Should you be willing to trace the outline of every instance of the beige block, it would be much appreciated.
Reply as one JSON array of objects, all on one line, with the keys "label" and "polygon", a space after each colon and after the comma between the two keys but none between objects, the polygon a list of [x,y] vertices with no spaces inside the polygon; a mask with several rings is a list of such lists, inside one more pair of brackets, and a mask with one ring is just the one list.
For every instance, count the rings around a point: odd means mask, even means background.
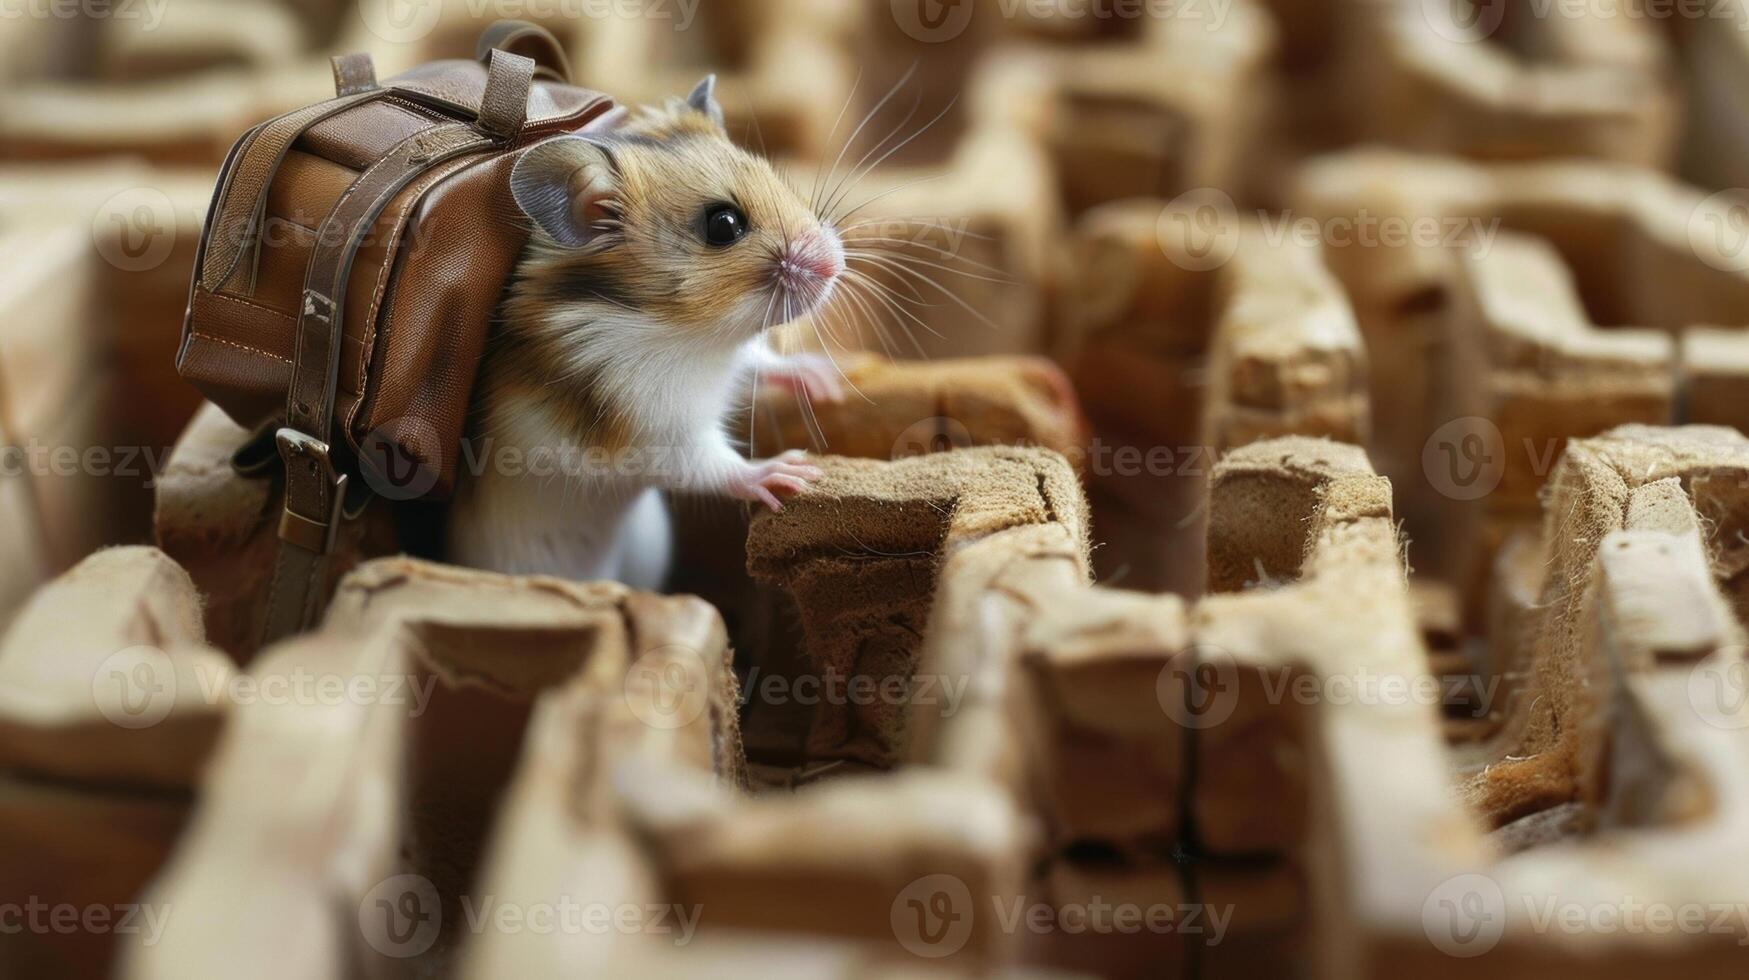
[{"label": "beige block", "polygon": [[260,0],[187,0],[160,8],[157,16],[148,15],[142,6],[139,17],[111,18],[105,23],[99,57],[92,73],[107,80],[133,82],[194,74],[205,70],[229,68],[258,68],[298,58],[308,47],[306,31],[293,9]]},{"label": "beige block", "polygon": [[9,622],[13,614],[52,573],[31,486],[27,478],[20,474],[0,478],[0,533],[4,539],[0,546],[11,558],[0,572],[0,621]]},{"label": "beige block", "polygon": [[[825,697],[808,724],[806,758],[817,761],[841,758],[884,766],[897,760],[905,724],[904,693],[916,679],[917,659],[937,583],[936,568],[940,559],[997,533],[1027,526],[1061,524],[1084,563],[1086,507],[1071,470],[1059,456],[1044,449],[975,448],[887,462],[829,457],[819,460],[826,476],[780,512],[756,515],[748,540],[748,569],[756,578],[784,589],[796,602],[805,636],[805,652],[820,683],[837,692]],[[763,710],[756,693],[751,715]]]},{"label": "beige block", "polygon": [[1211,587],[1222,592],[1199,603],[1194,613],[1195,685],[1180,722],[1193,729],[1197,777],[1192,789],[1197,841],[1221,856],[1297,852],[1310,827],[1317,788],[1318,720],[1338,704],[1413,715],[1430,728],[1436,724],[1438,705],[1416,701],[1413,690],[1435,691],[1409,600],[1386,482],[1374,475],[1363,453],[1355,447],[1312,439],[1283,439],[1251,444],[1223,458],[1211,480],[1209,542]]},{"label": "beige block", "polygon": [[[1677,419],[1676,341],[1697,327],[1732,330],[1749,300],[1749,277],[1731,254],[1729,202],[1650,170],[1578,160],[1487,164],[1358,148],[1315,159],[1302,166],[1289,196],[1295,211],[1319,223],[1352,222],[1373,232],[1325,252],[1359,311],[1373,369],[1371,396],[1379,423],[1373,449],[1381,470],[1396,483],[1416,568],[1454,582],[1479,583],[1476,544],[1488,523],[1527,515],[1566,439],[1629,422],[1668,423]],[[1486,463],[1487,484],[1472,479],[1476,463]],[[1477,609],[1480,595],[1470,594],[1465,605]]]},{"label": "beige block", "polygon": [[1030,445],[1051,449],[1079,463],[1086,437],[1073,389],[1058,367],[1044,358],[1022,357],[963,358],[929,362],[885,362],[868,355],[838,356],[847,389],[843,403],[811,403],[805,410],[797,394],[779,389],[762,393],[754,426],[755,456],[768,456],[794,447],[853,457],[890,459],[976,445]]},{"label": "beige block", "polygon": [[10,975],[101,979],[110,976],[120,934],[137,931],[143,941],[158,936],[175,911],[162,904],[138,902],[139,896],[171,852],[191,807],[187,794],[144,794],[122,787],[68,786],[3,776],[0,783],[0,890],[20,905],[16,927],[0,935],[0,954]]},{"label": "beige block", "polygon": [[[187,568],[203,593],[206,628],[211,642],[243,660],[255,653],[266,613],[265,599],[278,546],[277,523],[280,505],[276,483],[264,477],[246,477],[235,471],[230,460],[250,435],[215,406],[207,402],[182,435],[157,481],[153,528],[158,544]],[[397,533],[390,508],[374,500],[358,520],[344,522],[329,560],[326,589],[332,590],[344,574],[363,561],[398,551]]]},{"label": "beige block", "polygon": [[849,19],[863,15],[843,3],[779,0],[755,4],[702,5],[696,9],[693,22],[681,26],[681,7],[670,10],[673,16],[605,17],[563,22],[560,29],[573,39],[573,63],[578,83],[607,91],[628,104],[654,104],[685,95],[706,73],[718,74],[717,94],[730,138],[771,158],[829,164],[861,115],[847,107],[859,74],[838,34]]},{"label": "beige block", "polygon": [[0,646],[0,706],[4,715],[4,768],[70,781],[182,789],[192,788],[227,711],[223,686],[232,669],[227,659],[204,645],[199,596],[186,572],[155,548],[129,547],[100,551],[38,592],[18,615]]},{"label": "beige block", "polygon": [[670,800],[658,787],[629,783],[631,816],[665,871],[671,899],[700,909],[706,933],[727,929],[813,933],[856,939],[891,954],[990,967],[1010,961],[1018,935],[1003,930],[988,911],[990,901],[1011,901],[1019,892],[1032,832],[1006,793],[980,779],[925,768],[877,777],[847,777],[801,788],[793,795],[736,802],[695,793]]},{"label": "beige block", "polygon": [[[1471,20],[1454,8],[1381,3],[1356,6],[1347,20],[1345,98],[1351,102],[1362,140],[1387,140],[1419,150],[1490,159],[1595,157],[1663,168],[1673,158],[1679,100],[1670,79],[1672,59],[1659,24],[1650,18],[1611,16],[1591,11],[1556,16],[1504,16],[1504,9]],[[1510,35],[1520,46],[1515,49],[1504,40]]]},{"label": "beige block", "polygon": [[1173,686],[1181,680],[1174,668],[1193,658],[1183,606],[1175,596],[1156,597],[1093,589],[1069,604],[1047,603],[1028,627],[1021,661],[1040,714],[1033,737],[1043,744],[1034,764],[1043,771],[1043,804],[1057,846],[1094,842],[1126,850],[1168,850],[1179,837],[1187,759],[1186,730],[1172,718],[1161,700],[1181,693]]},{"label": "beige block", "polygon": [[93,252],[90,226],[82,222],[61,218],[12,223],[0,237],[0,321],[7,327],[0,335],[0,406],[7,428],[16,439],[45,438],[81,393],[89,391],[90,377],[100,360],[97,306],[93,289],[99,258]]},{"label": "beige block", "polygon": [[1183,16],[1112,18],[1128,37],[1074,38],[1068,30],[1099,31],[1111,25],[1090,25],[1099,18],[1058,16],[1060,38],[1079,43],[1001,50],[979,70],[984,84],[1013,85],[1023,79],[1032,102],[1024,114],[1034,136],[1050,150],[1063,203],[1071,216],[1107,202],[1134,197],[1171,197],[1195,188],[1237,188],[1242,182],[1265,90],[1264,71],[1277,46],[1275,24],[1260,6],[1240,2],[1226,9],[1220,19]]},{"label": "beige block", "polygon": [[1683,421],[1696,424],[1719,425],[1749,432],[1749,331],[1696,327],[1685,332],[1681,338],[1679,352],[1683,402]]},{"label": "beige block", "polygon": [[[582,883],[634,899],[638,866],[591,849],[612,829],[608,788],[621,780],[608,758],[704,768],[726,782],[739,781],[733,686],[720,619],[697,600],[640,595],[614,584],[509,577],[399,558],[364,565],[342,583],[323,629],[271,648],[250,664],[230,726],[206,777],[202,802],[174,862],[154,884],[149,898],[178,910],[160,943],[125,942],[122,976],[209,976],[248,960],[275,976],[339,974],[352,963],[373,974],[426,970],[457,955],[472,934],[462,924],[491,900],[476,884],[506,885],[510,901],[537,900],[555,873],[596,871],[600,877]],[[532,842],[562,843],[564,857],[523,851],[522,833]],[[500,817],[505,832],[483,854],[482,845]],[[601,739],[578,738],[573,722],[590,726]]]},{"label": "beige block", "polygon": [[[1322,264],[1321,250],[1291,237],[1272,242],[1259,225],[1231,214],[1216,217],[1213,228],[1185,225],[1200,216],[1159,200],[1136,200],[1099,208],[1084,217],[1077,228],[1063,354],[1096,422],[1108,430],[1157,436],[1171,446],[1199,436],[1217,451],[1280,434],[1326,435],[1347,440],[1364,439],[1370,425],[1362,389],[1366,360],[1353,312],[1338,282]],[[1201,393],[1200,432],[1185,424],[1186,366],[1206,374],[1208,389]]]}]

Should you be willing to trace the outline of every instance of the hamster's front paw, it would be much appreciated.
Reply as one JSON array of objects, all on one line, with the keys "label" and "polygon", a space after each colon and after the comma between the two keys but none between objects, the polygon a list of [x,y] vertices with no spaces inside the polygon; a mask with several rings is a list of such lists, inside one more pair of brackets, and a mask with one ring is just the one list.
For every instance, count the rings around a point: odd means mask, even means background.
[{"label": "hamster's front paw", "polygon": [[799,451],[791,451],[771,459],[748,462],[730,476],[726,488],[727,493],[735,499],[762,502],[775,512],[784,510],[780,497],[792,495],[806,489],[811,481],[820,479],[824,474],[816,467],[800,461],[804,455]]},{"label": "hamster's front paw", "polygon": [[834,403],[844,401],[845,393],[843,376],[829,355],[818,353],[799,353],[785,356],[781,363],[766,369],[765,376],[771,383],[792,390],[801,390],[812,401]]}]

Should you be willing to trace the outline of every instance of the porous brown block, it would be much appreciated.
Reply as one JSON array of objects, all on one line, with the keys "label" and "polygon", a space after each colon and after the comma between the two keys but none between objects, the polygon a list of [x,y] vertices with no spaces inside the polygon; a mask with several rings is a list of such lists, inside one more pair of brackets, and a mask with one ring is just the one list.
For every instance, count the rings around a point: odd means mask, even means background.
[{"label": "porous brown block", "polygon": [[[1745,935],[1743,924],[1718,915],[1704,931],[1624,917],[1618,929],[1548,925],[1543,909],[1583,910],[1588,923],[1611,909],[1736,908],[1749,890],[1742,868],[1747,706],[1727,685],[1742,665],[1742,627],[1729,602],[1743,566],[1739,533],[1749,509],[1743,436],[1720,429],[1625,426],[1600,437],[1573,441],[1551,481],[1538,563],[1545,571],[1518,667],[1530,688],[1512,701],[1506,730],[1490,744],[1459,752],[1454,762],[1471,781],[1469,814],[1454,808],[1443,775],[1446,765],[1426,717],[1373,705],[1324,703],[1315,717],[1312,758],[1323,778],[1312,783],[1315,824],[1309,844],[1314,902],[1339,901],[1350,911],[1316,933],[1323,976],[1462,975],[1463,966],[1483,963],[1495,974],[1530,977],[1577,967],[1624,979],[1658,967],[1703,976],[1729,976]],[[1473,817],[1490,822],[1511,820],[1506,833],[1485,839]],[[1346,649],[1340,655],[1348,663],[1375,655]]]},{"label": "porous brown block", "polygon": [[1696,327],[1686,331],[1681,338],[1679,352],[1682,392],[1686,420],[1696,423],[1726,426],[1741,431],[1749,431],[1749,331]]},{"label": "porous brown block", "polygon": [[[1196,773],[1192,803],[1198,842],[1217,854],[1275,854],[1295,851],[1308,827],[1313,777],[1312,723],[1337,681],[1352,681],[1351,692],[1364,683],[1424,684],[1431,680],[1409,598],[1391,508],[1389,483],[1376,475],[1360,448],[1327,441],[1292,437],[1251,444],[1230,454],[1217,465],[1210,485],[1209,554],[1211,589],[1218,593],[1197,604],[1193,620],[1195,709],[1183,722],[1195,731]],[[1355,652],[1354,662],[1330,662],[1330,649]],[[1396,706],[1434,717],[1438,706],[1409,704]],[[1255,805],[1264,796],[1274,801],[1268,808]]]},{"label": "porous brown block", "polygon": [[1278,245],[1258,240],[1256,228],[1245,224],[1238,229],[1238,247],[1215,284],[1216,312],[1208,363],[1209,388],[1203,415],[1204,443],[1219,452],[1276,436],[1324,436],[1344,442],[1366,443],[1370,432],[1370,410],[1363,391],[1367,358],[1352,311],[1339,283],[1324,266],[1321,249],[1293,243]]},{"label": "porous brown block", "polygon": [[1603,162],[1563,161],[1485,164],[1364,147],[1313,159],[1295,177],[1295,209],[1319,219],[1356,218],[1363,207],[1379,223],[1393,218],[1434,217],[1462,234],[1361,239],[1328,250],[1328,259],[1361,308],[1404,303],[1449,279],[1454,269],[1440,255],[1453,247],[1491,244],[1495,228],[1547,238],[1570,266],[1586,311],[1604,324],[1654,327],[1674,334],[1694,325],[1734,326],[1749,290],[1749,274],[1733,256],[1729,237],[1711,233],[1730,219],[1729,204],[1656,171]]},{"label": "porous brown block", "polygon": [[[820,462],[826,476],[780,512],[755,516],[748,541],[748,569],[756,578],[785,589],[799,608],[807,660],[818,677],[841,684],[858,677],[882,690],[904,691],[911,685],[942,559],[980,540],[1011,529],[1036,525],[1063,525],[1070,547],[1085,556],[1086,508],[1071,468],[1058,455],[1043,449],[975,448],[887,462],[827,457]],[[822,704],[806,722],[806,757],[811,760],[849,759],[881,766],[892,765],[903,745],[904,713],[901,700],[850,694]],[[752,712],[763,709],[756,689]]]},{"label": "porous brown block", "polygon": [[641,787],[650,777],[627,776],[628,810],[643,839],[650,843],[671,900],[697,909],[706,934],[728,929],[821,934],[858,940],[886,956],[997,966],[1012,960],[1020,935],[1001,927],[989,903],[1013,901],[1019,894],[1032,841],[1031,826],[1003,789],[970,775],[922,767],[893,774],[850,776],[802,787],[792,795],[767,795],[738,802],[694,791],[663,800],[660,786]]},{"label": "porous brown block", "polygon": [[1503,730],[1478,759],[1493,763],[1471,777],[1468,787],[1480,811],[1500,824],[1580,793],[1586,754],[1598,751],[1595,733],[1588,734],[1581,720],[1613,718],[1590,703],[1612,686],[1607,676],[1592,676],[1593,665],[1608,665],[1619,674],[1643,673],[1659,656],[1694,659],[1740,636],[1729,603],[1741,604],[1743,572],[1749,565],[1749,552],[1738,535],[1749,522],[1749,441],[1731,430],[1699,426],[1673,429],[1626,426],[1605,435],[1572,443],[1551,477],[1539,558],[1546,570],[1537,607],[1528,620],[1521,659],[1502,668],[1523,678]]},{"label": "porous brown block", "polygon": [[976,445],[1031,445],[1049,449],[1078,462],[1085,447],[1085,434],[1074,392],[1059,368],[1046,359],[1029,357],[968,358],[926,362],[888,362],[871,355],[840,355],[838,359],[847,389],[845,402],[827,404],[813,401],[805,410],[797,394],[777,389],[762,394],[754,428],[754,456],[772,456],[785,449],[800,448],[859,458],[890,459]]},{"label": "porous brown block", "polygon": [[186,0],[163,7],[147,20],[112,18],[105,21],[97,56],[89,67],[93,76],[106,81],[137,83],[198,73],[215,69],[263,69],[299,58],[309,47],[306,32],[296,13],[286,5],[260,0]]},{"label": "porous brown block", "polygon": [[[1274,22],[1260,6],[1237,2],[1219,17],[1169,16],[1117,20],[1131,35],[1117,41],[1073,37],[1070,30],[1098,30],[1092,17],[1058,17],[1071,44],[1002,48],[979,70],[986,73],[1007,72],[1027,87],[1029,106],[1024,115],[1033,136],[1050,150],[1061,198],[1071,216],[1103,203],[1133,197],[1171,197],[1195,188],[1239,187],[1259,121],[1253,107],[1262,101],[1267,85],[1265,71],[1277,43]],[[1180,70],[1159,72],[1160,64],[1176,65]]]},{"label": "porous brown block", "polygon": [[1039,755],[1030,761],[1043,772],[1043,806],[1057,847],[1093,842],[1129,852],[1167,853],[1179,838],[1186,770],[1186,732],[1161,703],[1174,660],[1189,656],[1189,632],[1183,603],[1175,596],[1155,597],[1094,588],[1069,601],[1047,601],[1025,630],[1021,663],[1039,713],[1029,737]]},{"label": "porous brown block", "polygon": [[43,438],[82,391],[88,391],[99,366],[99,313],[93,286],[101,260],[93,251],[89,226],[69,221],[31,220],[31,215],[14,214],[14,225],[0,236],[0,313],[7,328],[0,332],[0,378],[4,383],[4,399],[0,406],[7,427],[18,439]]},{"label": "porous brown block", "polygon": [[[1186,224],[1197,214],[1182,214],[1164,200],[1136,200],[1100,207],[1082,218],[1075,232],[1073,274],[1062,352],[1096,422],[1121,431],[1153,436],[1166,443],[1195,436],[1185,425],[1185,368],[1206,369],[1208,390],[1201,398],[1201,430],[1214,448],[1224,449],[1275,435],[1325,435],[1351,441],[1363,440],[1369,428],[1362,386],[1366,360],[1352,311],[1339,283],[1323,265],[1321,248],[1291,234],[1278,239],[1252,220],[1218,215],[1212,228]],[[1109,371],[1121,362],[1130,366],[1114,376]]]},{"label": "porous brown block", "polygon": [[[1469,409],[1498,426],[1503,463],[1491,510],[1532,509],[1546,474],[1547,453],[1557,454],[1567,439],[1592,435],[1626,422],[1661,423],[1674,418],[1676,389],[1675,346],[1669,336],[1651,329],[1601,329],[1591,323],[1566,266],[1547,241],[1514,234],[1500,234],[1489,247],[1470,252],[1460,259],[1454,314],[1459,330],[1482,348],[1477,397]],[[1541,452],[1518,451],[1526,447],[1541,447]]]},{"label": "porous brown block", "polygon": [[1181,863],[1159,863],[1140,868],[1056,860],[1032,886],[1051,910],[1044,929],[1028,930],[1028,951],[1037,961],[1114,978],[1136,978],[1195,973],[1218,977],[1311,976],[1305,958],[1306,913],[1303,874],[1283,861],[1237,864],[1206,860]]},{"label": "porous brown block", "polygon": [[[1647,331],[1683,338],[1698,326],[1729,329],[1745,320],[1749,276],[1730,252],[1728,204],[1652,171],[1612,163],[1571,161],[1483,164],[1364,148],[1319,158],[1301,168],[1291,198],[1296,211],[1320,223],[1347,222],[1374,230],[1325,251],[1353,301],[1367,340],[1377,432],[1372,447],[1380,470],[1395,482],[1417,569],[1466,586],[1467,619],[1479,623],[1481,602],[1473,590],[1486,578],[1488,526],[1536,519],[1535,490],[1546,478],[1564,440],[1633,421],[1678,422],[1677,367],[1669,342]],[[1723,411],[1720,421],[1734,421],[1730,409],[1714,397],[1696,400],[1688,422]]]},{"label": "porous brown block", "polygon": [[1176,865],[1162,862],[1142,869],[1086,865],[1058,859],[1031,885],[1038,893],[1029,897],[1048,906],[1053,914],[1044,920],[1049,928],[1027,931],[1028,955],[1042,963],[1088,971],[1105,978],[1137,978],[1177,974],[1190,969],[1189,949],[1196,939],[1188,930],[1205,926],[1190,872]]},{"label": "porous brown block", "polygon": [[1731,16],[1700,18],[1684,22],[1679,36],[1687,118],[1683,121],[1681,175],[1705,187],[1749,187],[1749,169],[1744,168],[1749,156],[1749,118],[1744,117],[1744,107],[1737,95],[1749,73],[1749,38],[1737,27],[1746,11],[1741,0],[1727,0],[1717,8]]},{"label": "porous brown block", "polygon": [[1212,457],[1228,448],[1275,435],[1307,434],[1362,442],[1372,429],[1365,388],[1367,356],[1342,287],[1322,265],[1321,250],[1290,235],[1276,241],[1254,222],[1216,213],[1212,227],[1198,222],[1203,212],[1140,199],[1101,206],[1083,217],[1075,230],[1058,356],[1067,364],[1096,431],[1089,463],[1098,537],[1110,544],[1095,554],[1105,578],[1124,575],[1123,585],[1195,593],[1201,589],[1202,497]]},{"label": "porous brown block", "polygon": [[1069,243],[1069,265],[1057,356],[1065,363],[1094,425],[1101,431],[1122,431],[1166,445],[1192,444],[1198,437],[1203,394],[1202,366],[1214,327],[1213,277],[1175,262],[1161,246],[1158,225],[1164,202],[1129,202],[1098,207],[1077,221]]},{"label": "porous brown block", "polygon": [[[98,298],[98,351],[109,369],[109,402],[103,410],[114,446],[136,446],[156,454],[159,466],[202,401],[198,392],[178,375],[175,367],[191,277],[205,212],[212,195],[213,175],[205,170],[155,170],[106,181],[94,174],[88,178],[103,203],[81,201],[76,214],[87,222],[100,261],[92,282]],[[138,538],[150,532],[150,486],[134,486],[129,530]]]},{"label": "porous brown block", "polygon": [[[266,611],[265,598],[279,544],[277,529],[280,499],[276,480],[240,475],[232,465],[232,457],[251,435],[208,402],[188,425],[158,480],[154,522],[157,544],[187,568],[203,593],[206,628],[212,642],[245,662],[257,648]],[[383,501],[374,501],[358,520],[343,523],[330,559],[324,588],[330,590],[359,562],[398,551],[394,517]]]},{"label": "porous brown block", "polygon": [[230,674],[229,660],[204,645],[199,595],[187,573],[156,548],[124,547],[97,552],[31,597],[0,643],[0,768],[74,782],[187,790],[194,783],[225,714],[225,703],[212,697]]},{"label": "porous brown block", "polygon": [[[653,8],[647,16],[583,18],[556,25],[574,35],[573,60],[577,83],[611,93],[623,104],[644,105],[684,96],[706,73],[718,75],[717,92],[730,138],[773,159],[829,163],[862,115],[848,107],[859,76],[841,37],[858,16],[853,7],[833,0],[769,0],[758,3],[703,4],[693,8],[671,7],[666,18]],[[690,8],[693,21],[679,21]],[[845,164],[862,156],[863,146]],[[473,22],[461,20],[461,31]]]},{"label": "porous brown block", "polygon": [[1609,15],[1594,10],[1548,15],[1504,8],[1472,16],[1439,4],[1364,3],[1351,5],[1347,19],[1346,91],[1360,140],[1387,141],[1419,150],[1488,159],[1594,157],[1654,167],[1667,167],[1674,155],[1679,101],[1667,39],[1650,18]]},{"label": "porous brown block", "polygon": [[0,276],[0,310],[9,325],[0,340],[0,371],[6,392],[0,410],[7,436],[7,459],[36,512],[28,524],[41,541],[50,572],[65,569],[101,545],[149,540],[152,478],[198,398],[175,374],[174,357],[201,212],[211,191],[210,178],[155,172],[129,163],[70,166],[1,168],[0,250],[7,272]]},{"label": "porous brown block", "polygon": [[[8,91],[0,100],[0,158],[18,161],[45,161],[115,155],[137,156],[158,164],[186,166],[217,166],[233,141],[255,123],[259,99],[255,82],[242,73],[221,71],[148,83],[40,84]],[[333,95],[317,93],[310,101]]]},{"label": "porous brown block", "polygon": [[[117,548],[93,555],[34,595],[0,642],[0,856],[0,890],[22,903],[28,898],[45,909],[0,937],[0,960],[22,975],[105,976],[126,908],[168,855],[188,813],[194,788],[229,711],[224,685],[232,673],[228,659],[203,645],[198,596],[186,573],[153,548]],[[127,916],[126,927],[155,937],[168,909],[145,905]],[[47,916],[60,906],[74,908],[79,926],[58,929]],[[97,908],[105,918],[100,926],[84,932],[86,910]]]},{"label": "porous brown block", "polygon": [[[341,584],[322,629],[271,648],[251,665],[245,679],[254,695],[240,701],[204,784],[201,808],[176,860],[154,886],[150,898],[178,910],[160,943],[130,943],[124,977],[213,975],[270,947],[280,951],[264,968],[283,976],[326,975],[360,962],[373,971],[423,968],[452,956],[469,935],[462,923],[489,898],[472,890],[477,882],[500,882],[482,866],[482,846],[497,817],[508,832],[565,844],[565,860],[546,854],[547,872],[594,869],[600,889],[624,884],[626,900],[635,900],[636,866],[588,857],[614,826],[608,788],[619,781],[618,762],[696,771],[733,784],[741,777],[734,686],[720,618],[698,599],[641,595],[618,585],[503,576],[402,559],[385,559],[360,567]],[[491,869],[518,882],[514,900],[543,896],[514,838],[491,844]],[[249,886],[264,875],[276,883],[268,894]],[[294,806],[287,806],[286,785],[299,787]],[[386,919],[413,903],[407,919]]]},{"label": "porous brown block", "polygon": [[994,781],[1019,799],[1038,800],[1049,776],[1040,773],[1050,735],[1021,661],[1030,624],[1060,608],[1066,597],[1084,597],[1089,575],[1083,520],[1019,525],[990,535],[950,554],[941,565],[918,673],[936,685],[929,697],[912,697],[905,729],[907,761]]},{"label": "porous brown block", "polygon": [[[1309,904],[1304,870],[1291,861],[1274,861],[1229,863],[1211,859],[1194,867],[1195,885],[1201,906],[1196,915],[1197,930],[1189,935],[1200,973],[1211,978],[1268,976],[1303,977],[1315,975],[1308,954],[1314,946],[1312,932],[1317,916]],[[1217,915],[1225,921],[1216,924]]]}]

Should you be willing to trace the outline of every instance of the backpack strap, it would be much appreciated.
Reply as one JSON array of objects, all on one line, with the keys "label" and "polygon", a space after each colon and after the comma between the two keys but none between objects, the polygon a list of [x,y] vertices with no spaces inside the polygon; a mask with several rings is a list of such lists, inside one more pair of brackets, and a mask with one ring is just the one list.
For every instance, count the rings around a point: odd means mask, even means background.
[{"label": "backpack strap", "polygon": [[239,142],[234,160],[224,178],[224,185],[214,205],[206,237],[208,245],[198,272],[200,284],[210,292],[217,292],[232,280],[246,255],[252,257],[243,295],[253,295],[255,280],[254,258],[265,221],[269,186],[289,150],[309,128],[339,113],[384,94],[379,88],[350,93],[278,117],[256,128]]},{"label": "backpack strap", "polygon": [[327,556],[333,547],[349,485],[349,475],[340,471],[332,454],[331,429],[339,372],[345,294],[352,267],[364,237],[394,196],[431,168],[453,158],[502,146],[502,138],[472,123],[443,124],[407,137],[357,179],[322,222],[308,268],[295,335],[295,349],[285,423],[274,435],[284,468],[285,499],[278,530],[280,544],[269,589],[263,645],[310,625],[319,610]]},{"label": "backpack strap", "polygon": [[530,58],[535,62],[534,78],[561,83],[570,83],[571,68],[563,47],[556,37],[544,27],[528,22],[512,20],[500,20],[487,27],[480,37],[476,47],[476,59],[486,63],[492,50],[500,50]]},{"label": "backpack strap", "polygon": [[[531,85],[541,67],[535,58],[503,49],[498,44],[544,47],[550,73],[554,59],[568,73],[559,44],[546,30],[514,22],[499,22],[482,39],[488,75],[476,121],[446,123],[412,134],[360,175],[335,204],[317,232],[295,329],[295,346],[285,422],[274,434],[284,471],[284,506],[278,528],[279,544],[269,588],[262,646],[308,627],[317,619],[323,598],[322,583],[352,482],[334,459],[332,430],[343,334],[344,301],[350,274],[363,238],[394,197],[424,173],[453,158],[510,144],[524,128]],[[362,85],[368,63],[335,61],[336,84],[344,91]],[[370,87],[321,105],[328,107],[374,97],[382,90]],[[261,207],[265,206],[266,179],[260,181]],[[240,255],[227,258],[234,270]]]},{"label": "backpack strap", "polygon": [[530,90],[537,65],[532,59],[495,48],[489,52],[487,61],[488,77],[482,96],[477,121],[480,129],[499,138],[514,139],[521,132],[526,122]]},{"label": "backpack strap", "polygon": [[335,83],[337,97],[345,97],[373,90],[379,88],[373,59],[369,53],[359,52],[335,56],[330,60]]}]

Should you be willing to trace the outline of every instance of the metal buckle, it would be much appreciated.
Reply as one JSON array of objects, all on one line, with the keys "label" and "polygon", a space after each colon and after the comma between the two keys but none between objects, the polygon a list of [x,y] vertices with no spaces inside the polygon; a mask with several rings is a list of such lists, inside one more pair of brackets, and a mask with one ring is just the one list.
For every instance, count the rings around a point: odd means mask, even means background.
[{"label": "metal buckle", "polygon": [[303,302],[302,315],[312,317],[325,324],[332,324],[336,304],[333,300],[314,290],[306,289],[303,294]]},{"label": "metal buckle", "polygon": [[[277,532],[282,540],[317,554],[327,554],[332,551],[341,521],[348,474],[335,472],[328,444],[290,426],[276,430],[275,438],[283,462],[286,482],[284,507]],[[293,499],[300,495],[293,492],[294,485],[304,479],[307,468],[309,474],[324,481],[329,495],[329,510],[323,521],[295,512],[292,508]]]}]

